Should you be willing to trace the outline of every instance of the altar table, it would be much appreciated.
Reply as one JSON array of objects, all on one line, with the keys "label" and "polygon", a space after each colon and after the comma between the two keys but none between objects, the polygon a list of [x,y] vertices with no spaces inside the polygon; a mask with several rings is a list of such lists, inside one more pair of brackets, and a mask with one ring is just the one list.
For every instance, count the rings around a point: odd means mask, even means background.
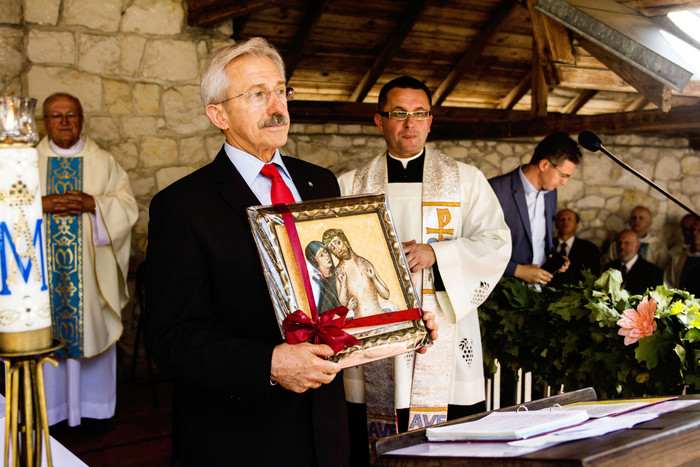
[{"label": "altar table", "polygon": [[[675,411],[660,414],[658,418],[629,428],[593,438],[567,442],[518,457],[438,457],[385,455],[385,453],[401,448],[427,442],[424,429],[376,440],[372,446],[372,466],[475,466],[524,467],[545,466],[572,467],[576,466],[617,467],[622,465],[638,467],[679,466],[700,465],[700,395],[679,396],[679,398],[697,400],[697,404]],[[563,405],[575,402],[596,401],[597,397],[593,389],[589,388],[522,404],[532,410],[547,408],[557,404]],[[459,423],[485,415],[478,414],[447,423]],[[514,406],[499,410],[515,410]]]}]

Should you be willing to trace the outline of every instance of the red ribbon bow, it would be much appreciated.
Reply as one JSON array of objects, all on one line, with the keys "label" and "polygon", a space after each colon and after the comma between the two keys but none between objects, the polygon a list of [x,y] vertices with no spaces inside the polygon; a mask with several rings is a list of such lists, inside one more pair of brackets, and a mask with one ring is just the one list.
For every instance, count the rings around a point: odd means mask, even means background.
[{"label": "red ribbon bow", "polygon": [[[283,326],[286,332],[286,339],[289,344],[295,344],[312,340],[314,344],[319,344],[324,343],[331,347],[336,354],[345,347],[349,347],[362,343],[357,339],[341,329],[345,326],[345,321],[348,310],[345,306],[341,306],[328,311],[320,316],[316,320],[309,318],[302,310],[297,310],[293,313],[287,315],[283,321]],[[333,317],[337,315],[337,319]]]}]

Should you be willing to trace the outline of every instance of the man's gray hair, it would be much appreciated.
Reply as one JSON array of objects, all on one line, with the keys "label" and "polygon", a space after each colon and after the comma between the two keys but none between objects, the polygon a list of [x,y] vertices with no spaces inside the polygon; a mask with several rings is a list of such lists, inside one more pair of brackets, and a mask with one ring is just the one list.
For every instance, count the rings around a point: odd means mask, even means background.
[{"label": "man's gray hair", "polygon": [[255,37],[246,41],[222,46],[212,54],[203,68],[200,87],[201,100],[204,107],[220,102],[228,98],[227,93],[231,84],[226,73],[226,66],[235,59],[244,55],[251,55],[268,57],[275,63],[283,79],[285,79],[285,68],[283,60],[277,50],[265,39],[261,37]]},{"label": "man's gray hair", "polygon": [[50,103],[54,100],[60,97],[67,98],[71,100],[77,105],[78,111],[81,116],[83,115],[83,109],[80,100],[76,97],[70,94],[63,92],[57,92],[52,94],[45,99],[43,103],[42,112],[44,117],[47,116],[47,110]]}]

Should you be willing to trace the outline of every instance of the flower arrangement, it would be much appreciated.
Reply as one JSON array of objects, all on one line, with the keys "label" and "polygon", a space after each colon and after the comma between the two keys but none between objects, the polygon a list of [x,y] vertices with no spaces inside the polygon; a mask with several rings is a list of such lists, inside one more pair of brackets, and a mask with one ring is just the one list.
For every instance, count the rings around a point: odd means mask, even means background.
[{"label": "flower arrangement", "polygon": [[598,277],[584,271],[584,281],[576,285],[566,285],[557,289],[545,286],[540,292],[517,279],[503,278],[479,311],[486,373],[491,375],[495,370],[494,358],[513,371],[519,368],[533,372],[534,384],[547,384],[557,389],[562,385],[566,391],[592,386],[601,398],[631,397],[679,394],[685,390],[700,389],[700,301],[685,291],[660,286],[642,296],[632,295],[621,287],[622,277],[618,270],[608,270]]}]

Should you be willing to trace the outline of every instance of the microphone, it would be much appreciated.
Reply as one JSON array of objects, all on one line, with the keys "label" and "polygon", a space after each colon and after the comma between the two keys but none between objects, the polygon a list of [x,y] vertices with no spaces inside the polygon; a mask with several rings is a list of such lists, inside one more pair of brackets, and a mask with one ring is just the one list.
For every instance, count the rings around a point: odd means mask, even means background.
[{"label": "microphone", "polygon": [[697,218],[700,218],[698,214],[671,195],[625,163],[620,160],[611,153],[604,147],[600,138],[593,131],[585,130],[579,134],[578,139],[580,145],[591,152],[595,152],[599,150],[605,154],[622,167],[630,172],[644,181],[650,186],[658,191],[682,208]]},{"label": "microphone", "polygon": [[579,134],[578,138],[579,144],[589,151],[594,152],[600,150],[602,146],[602,142],[600,138],[593,132],[588,130],[584,130]]}]

